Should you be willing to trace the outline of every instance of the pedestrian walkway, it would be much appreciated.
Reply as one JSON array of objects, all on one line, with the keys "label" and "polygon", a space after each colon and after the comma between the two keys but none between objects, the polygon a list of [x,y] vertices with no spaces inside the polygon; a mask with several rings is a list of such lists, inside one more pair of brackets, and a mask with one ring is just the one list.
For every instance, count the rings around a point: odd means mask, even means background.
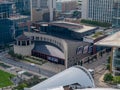
[{"label": "pedestrian walkway", "polygon": [[48,62],[44,64],[39,67],[53,72],[58,73],[64,70],[65,70],[65,66],[64,65],[56,64],[49,62]]}]

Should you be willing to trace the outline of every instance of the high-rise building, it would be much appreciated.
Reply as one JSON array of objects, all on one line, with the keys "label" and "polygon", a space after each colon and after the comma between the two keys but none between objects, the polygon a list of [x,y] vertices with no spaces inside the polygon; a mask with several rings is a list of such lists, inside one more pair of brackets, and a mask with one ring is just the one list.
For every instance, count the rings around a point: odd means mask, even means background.
[{"label": "high-rise building", "polygon": [[114,0],[113,9],[113,24],[112,22],[113,26],[113,27],[118,28],[116,27],[120,27],[120,0]]},{"label": "high-rise building", "polygon": [[11,2],[3,1],[1,2],[0,3],[0,19],[7,18],[11,15],[9,14],[12,14],[12,3]]},{"label": "high-rise building", "polygon": [[52,21],[54,16],[53,14],[56,8],[56,0],[31,0],[31,21]]},{"label": "high-rise building", "polygon": [[82,3],[82,18],[84,19],[88,19],[97,21],[111,23],[112,21],[112,16],[113,4],[113,0],[83,0]]},{"label": "high-rise building", "polygon": [[9,18],[12,13],[12,3],[7,1],[0,1],[0,45],[3,45],[13,40],[12,36],[12,32],[13,32],[11,28],[12,28],[13,24],[10,20],[7,20],[7,18]]},{"label": "high-rise building", "polygon": [[5,1],[14,2],[15,10],[16,13],[19,13],[23,15],[30,15],[30,0],[7,0]]}]

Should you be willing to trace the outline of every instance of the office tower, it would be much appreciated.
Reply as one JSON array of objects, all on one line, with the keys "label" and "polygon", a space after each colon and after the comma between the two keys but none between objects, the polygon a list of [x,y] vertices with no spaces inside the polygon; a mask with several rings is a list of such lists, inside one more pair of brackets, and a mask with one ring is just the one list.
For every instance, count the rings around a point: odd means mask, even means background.
[{"label": "office tower", "polygon": [[12,14],[12,3],[10,2],[5,1],[1,1],[0,4],[0,19],[7,18],[11,15],[9,14]]},{"label": "office tower", "polygon": [[30,0],[7,0],[5,1],[13,2],[15,7],[15,8],[16,11],[14,12],[19,13],[23,15],[30,15]]},{"label": "office tower", "polygon": [[111,23],[112,21],[112,16],[113,4],[113,0],[83,0],[82,3],[82,18],[84,19],[88,19],[97,21]]},{"label": "office tower", "polygon": [[12,13],[12,3],[10,2],[4,1],[0,1],[0,45],[3,45],[11,41],[12,41],[12,32],[11,28],[13,24],[10,20],[7,20],[7,18],[9,18]]},{"label": "office tower", "polygon": [[[120,0],[114,0],[113,11],[113,20],[112,24],[113,28],[113,33],[115,33],[115,32],[120,31]],[[116,75],[120,75],[120,48],[116,47],[114,47],[113,52],[113,66],[112,64],[113,69],[111,70],[113,70],[113,74]],[[119,34],[118,36],[119,32],[118,32],[118,34],[116,32],[116,36],[116,37],[114,41],[118,39]],[[117,42],[119,41],[115,41]]]},{"label": "office tower", "polygon": [[113,24],[112,22],[113,26],[113,27],[117,28],[118,27],[119,29],[120,25],[120,0],[114,0],[113,9]]}]

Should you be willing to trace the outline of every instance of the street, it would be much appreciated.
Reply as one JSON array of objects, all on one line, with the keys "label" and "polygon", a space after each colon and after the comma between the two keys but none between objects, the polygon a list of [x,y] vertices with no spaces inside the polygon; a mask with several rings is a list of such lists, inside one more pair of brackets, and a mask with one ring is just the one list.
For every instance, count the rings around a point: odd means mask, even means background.
[{"label": "street", "polygon": [[45,76],[50,77],[56,74],[55,72],[54,74],[54,72],[43,69],[35,65],[35,66],[30,65],[30,64],[19,61],[20,62],[10,59],[6,58],[5,56],[6,52],[2,52],[1,54],[0,52],[0,61],[1,61],[8,64],[18,67],[19,67],[23,69],[31,71]]},{"label": "street", "polygon": [[[103,56],[98,58],[97,60],[93,61],[92,61],[88,63],[83,64],[84,67],[88,69],[94,69],[95,73],[94,75],[94,79],[96,87],[103,87],[108,88],[111,86],[109,86],[105,83],[103,82],[103,78],[101,81],[101,79],[104,75],[105,71],[106,73],[106,68],[105,64],[107,63],[107,59],[109,55],[110,54],[106,54],[106,52]],[[0,52],[0,60],[5,63],[18,67],[22,68],[23,69],[37,73],[44,76],[50,77],[56,74],[56,73],[49,70],[45,69],[42,68],[37,65],[32,65],[29,63],[24,62],[20,61],[16,61],[11,59],[6,58],[5,56],[6,52],[2,52],[1,54]]]},{"label": "street", "polygon": [[107,70],[106,69],[106,65],[105,64],[107,63],[107,59],[109,55],[105,53],[103,56],[98,58],[98,60],[88,63],[84,64],[83,66],[88,69],[94,69],[95,73],[94,75],[94,79],[96,87],[100,87],[109,88],[111,87],[109,86],[105,83],[103,81],[103,77]]}]

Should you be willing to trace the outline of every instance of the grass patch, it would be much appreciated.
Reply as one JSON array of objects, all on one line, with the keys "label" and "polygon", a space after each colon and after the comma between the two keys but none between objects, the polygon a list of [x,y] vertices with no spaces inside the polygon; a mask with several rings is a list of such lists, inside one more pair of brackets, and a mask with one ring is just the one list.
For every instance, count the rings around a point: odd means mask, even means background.
[{"label": "grass patch", "polygon": [[96,38],[99,36],[104,34],[102,32],[98,32],[96,33],[91,37]]},{"label": "grass patch", "polygon": [[41,65],[43,64],[40,62],[35,61],[29,58],[24,58],[24,62],[25,61],[36,64]]},{"label": "grass patch", "polygon": [[0,71],[0,88],[8,86],[13,85],[13,84],[10,79],[12,77],[14,77],[14,75],[1,70]]}]

